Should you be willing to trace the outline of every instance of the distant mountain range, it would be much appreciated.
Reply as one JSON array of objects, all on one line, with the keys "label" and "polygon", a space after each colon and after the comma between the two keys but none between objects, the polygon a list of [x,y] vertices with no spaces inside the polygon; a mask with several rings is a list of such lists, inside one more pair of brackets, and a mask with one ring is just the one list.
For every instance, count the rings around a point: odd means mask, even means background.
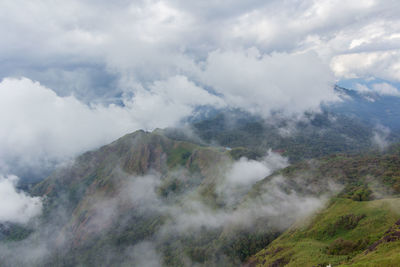
[{"label": "distant mountain range", "polygon": [[327,110],[331,112],[357,118],[367,124],[374,126],[379,124],[384,126],[395,132],[400,131],[400,97],[398,96],[383,95],[383,96],[373,92],[363,93],[357,91],[351,90],[336,86],[334,90],[341,95],[343,102],[323,107]]}]

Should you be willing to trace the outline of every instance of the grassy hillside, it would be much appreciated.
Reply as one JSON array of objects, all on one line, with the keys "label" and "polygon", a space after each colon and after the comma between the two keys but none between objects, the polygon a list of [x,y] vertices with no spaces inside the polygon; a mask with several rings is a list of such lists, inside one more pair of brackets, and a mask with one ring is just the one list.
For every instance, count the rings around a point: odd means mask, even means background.
[{"label": "grassy hillside", "polygon": [[400,231],[399,227],[400,209],[400,198],[385,199],[363,202],[340,198],[335,198],[330,201],[327,208],[321,211],[308,221],[299,222],[275,240],[266,248],[257,253],[249,262],[250,265],[263,266],[326,266],[330,263],[334,266],[397,266],[400,261]]},{"label": "grassy hillside", "polygon": [[337,191],[336,197],[330,200],[325,208],[312,218],[297,223],[275,240],[266,248],[259,252],[248,261],[250,266],[325,266],[329,264],[336,266],[397,266],[400,261],[400,231],[399,227],[400,209],[399,187],[400,183],[400,169],[399,146],[394,146],[385,153],[372,153],[350,156],[342,154],[329,156],[321,159],[301,162],[283,169],[260,182],[256,186],[251,194],[257,194],[273,177],[284,176],[288,178],[292,187],[304,194],[316,193],[321,194],[330,188],[333,183]]}]

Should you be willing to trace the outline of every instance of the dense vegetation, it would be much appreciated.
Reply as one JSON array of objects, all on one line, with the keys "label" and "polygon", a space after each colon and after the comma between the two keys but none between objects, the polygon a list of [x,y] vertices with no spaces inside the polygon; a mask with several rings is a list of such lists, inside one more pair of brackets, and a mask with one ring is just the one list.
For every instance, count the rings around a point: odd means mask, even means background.
[{"label": "dense vegetation", "polygon": [[245,147],[262,155],[269,148],[282,153],[290,158],[292,162],[318,157],[334,153],[347,152],[357,153],[368,149],[372,147],[371,139],[373,134],[371,127],[354,118],[352,119],[346,116],[334,115],[327,112],[320,114],[306,116],[303,121],[277,119],[270,119],[266,121],[260,118],[248,116],[250,115],[220,113],[211,118],[193,123],[194,132],[205,141],[229,147]]}]

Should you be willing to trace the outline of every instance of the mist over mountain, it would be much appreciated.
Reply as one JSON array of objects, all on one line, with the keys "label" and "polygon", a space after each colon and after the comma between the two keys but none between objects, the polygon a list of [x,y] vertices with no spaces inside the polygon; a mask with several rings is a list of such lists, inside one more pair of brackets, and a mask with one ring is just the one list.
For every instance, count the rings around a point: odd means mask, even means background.
[{"label": "mist over mountain", "polygon": [[[388,144],[397,142],[400,136],[397,111],[400,104],[400,96],[381,96],[371,93],[367,95],[359,93],[358,91],[339,87],[335,87],[336,92],[342,100],[336,103],[323,105],[320,112],[305,113],[300,117],[289,117],[277,112],[265,118],[239,109],[217,108],[210,106],[201,106],[195,109],[191,115],[181,119],[178,126],[168,128],[165,132],[170,137],[187,140],[197,143],[218,145],[231,147],[240,146],[248,147],[259,153],[263,153],[270,148],[283,152],[292,160],[321,156],[328,153],[347,152],[357,152],[367,150],[371,148],[385,148]],[[55,167],[64,162],[73,159],[71,156],[82,150],[81,137],[78,135],[72,138],[80,141],[71,145],[67,143],[53,145],[55,140],[48,144],[44,144],[37,158],[27,154],[20,158],[16,153],[14,146],[3,151],[15,150],[3,158],[4,169],[21,177],[23,182],[36,182],[49,175]],[[82,146],[90,148],[102,143],[104,133],[101,133],[97,141],[95,136],[86,136],[89,141]],[[121,129],[115,128],[109,131],[112,136],[117,134],[110,132],[118,132],[123,133],[130,125],[126,125]],[[63,131],[62,127],[54,133],[54,138],[59,138],[58,131]],[[101,123],[109,123],[108,119]],[[36,137],[41,139],[41,134]],[[117,105],[115,109],[121,109]],[[37,153],[34,149],[32,153]],[[86,123],[83,119],[82,123]]]},{"label": "mist over mountain", "polygon": [[0,266],[339,266],[398,266],[400,261],[399,195],[400,91],[400,6],[397,0],[372,0],[343,2],[338,0],[238,1],[127,0],[107,1],[77,0],[2,0],[0,7]]},{"label": "mist over mountain", "polygon": [[[280,239],[290,244],[286,231],[316,213],[327,212],[361,220],[366,216],[372,225],[377,219],[371,210],[359,215],[340,210],[329,211],[333,201],[373,201],[396,197],[399,191],[398,171],[398,147],[390,145],[399,141],[396,125],[387,113],[376,112],[380,99],[373,102],[352,89],[336,88],[344,102],[325,106],[318,113],[306,113],[300,118],[292,118],[276,113],[266,118],[236,109],[198,108],[195,115],[185,120],[184,126],[146,131],[140,130],[122,137],[106,146],[87,152],[57,168],[49,177],[35,184],[25,181],[20,182],[16,190],[18,177],[2,177],[4,201],[10,209],[1,211],[0,254],[2,265],[67,266],[85,265],[94,266],[192,266],[196,265],[227,266],[280,262],[296,264],[298,250],[292,251],[289,257],[280,252]],[[331,255],[323,260],[308,258],[309,263],[345,262],[331,253],[333,246],[345,246],[335,233],[320,245],[325,249],[322,255]],[[382,233],[378,231],[367,239],[354,238],[352,247],[344,254],[351,259],[380,240]],[[379,231],[387,230],[398,212],[390,209],[385,210],[391,217]],[[357,105],[364,105],[362,112],[350,112]],[[386,108],[396,110],[397,97]]]},{"label": "mist over mountain", "polygon": [[[233,160],[228,149],[200,146],[185,142],[171,140],[160,134],[140,131],[126,136],[99,150],[81,155],[74,164],[58,171],[32,189],[33,194],[42,197],[44,208],[40,223],[32,221],[31,227],[36,230],[12,249],[12,254],[5,245],[1,250],[6,265],[34,263],[42,265],[130,264],[146,260],[155,261],[161,265],[191,265],[187,262],[206,264],[237,264],[265,245],[296,218],[309,213],[321,205],[322,201],[318,196],[312,197],[286,193],[274,185],[264,194],[258,194],[259,198],[247,197],[254,184],[277,169],[288,165],[287,160],[271,151],[259,161],[242,158],[238,161]],[[11,256],[20,249],[31,249],[42,246],[42,253],[27,258]],[[139,251],[145,247],[153,251],[147,260]],[[242,238],[249,244],[254,242],[250,251],[243,250]],[[310,207],[296,208],[298,202],[306,201]],[[268,218],[272,215],[279,215],[279,220]],[[214,240],[211,247],[207,240]]]},{"label": "mist over mountain", "polygon": [[[305,220],[314,213],[322,210],[329,202],[331,197],[353,201],[368,201],[397,196],[399,188],[398,147],[393,145],[387,152],[358,153],[353,155],[339,154],[297,163],[288,167],[288,159],[271,150],[260,156],[249,148],[243,147],[230,148],[197,144],[167,138],[161,131],[149,132],[137,131],[97,150],[85,153],[31,189],[32,201],[40,202],[43,207],[41,215],[22,221],[7,219],[8,223],[2,224],[2,243],[0,250],[3,265],[61,265],[65,266],[86,265],[123,265],[177,266],[207,265],[218,266],[239,265],[245,263],[296,222]],[[360,251],[380,238],[376,235],[369,238],[366,244],[350,251]]]},{"label": "mist over mountain", "polygon": [[365,91],[353,90],[345,89],[347,88],[336,87],[338,92],[345,98],[343,103],[339,103],[326,108],[329,110],[352,117],[357,117],[362,121],[371,126],[381,126],[386,127],[390,131],[398,132],[400,126],[397,119],[399,115],[399,98],[396,90],[384,93],[366,89]]}]

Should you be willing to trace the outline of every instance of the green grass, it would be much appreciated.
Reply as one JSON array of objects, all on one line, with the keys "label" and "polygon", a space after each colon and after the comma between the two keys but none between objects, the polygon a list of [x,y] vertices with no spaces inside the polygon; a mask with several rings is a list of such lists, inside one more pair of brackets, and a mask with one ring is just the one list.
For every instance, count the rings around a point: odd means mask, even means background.
[{"label": "green grass", "polygon": [[274,263],[283,262],[288,264],[284,266],[324,266],[328,264],[346,266],[397,266],[400,261],[400,242],[383,243],[374,251],[365,255],[364,251],[370,245],[381,238],[388,229],[399,219],[400,215],[396,206],[400,207],[400,199],[386,199],[364,202],[354,201],[349,199],[335,198],[329,203],[327,208],[317,214],[307,222],[300,222],[288,230],[266,248],[255,255],[252,260],[257,262],[261,266],[268,266]]},{"label": "green grass", "polygon": [[383,244],[377,248],[377,250],[367,254],[368,255],[362,254],[358,255],[355,257],[348,263],[340,265],[341,266],[368,266],[372,267],[379,266],[391,267],[395,267],[399,266],[400,262],[400,246],[398,242],[391,243],[387,243]]},{"label": "green grass", "polygon": [[192,153],[195,148],[195,146],[191,144],[184,142],[179,142],[170,152],[168,155],[167,161],[167,165],[171,168],[181,165],[185,165]]}]

